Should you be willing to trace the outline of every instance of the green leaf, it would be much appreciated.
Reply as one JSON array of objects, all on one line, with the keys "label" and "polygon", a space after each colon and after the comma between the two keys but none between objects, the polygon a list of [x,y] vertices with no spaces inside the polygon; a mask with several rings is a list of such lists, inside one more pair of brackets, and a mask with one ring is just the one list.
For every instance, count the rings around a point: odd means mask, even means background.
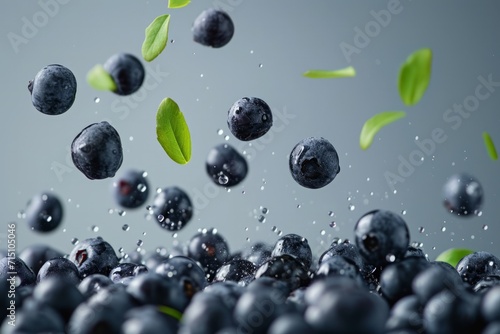
[{"label": "green leaf", "polygon": [[390,111],[386,112],[382,112],[372,117],[365,122],[361,131],[360,138],[360,147],[364,150],[368,149],[372,143],[375,136],[381,128],[403,117],[405,117],[406,113],[402,111]]},{"label": "green leaf", "polygon": [[142,46],[142,55],[145,60],[149,62],[156,58],[165,48],[168,40],[168,32],[170,17],[170,15],[166,14],[157,17],[145,30],[145,39]]},{"label": "green leaf", "polygon": [[462,258],[470,254],[474,253],[475,252],[469,249],[453,248],[451,248],[447,250],[438,255],[439,256],[436,258],[436,262],[437,261],[445,262],[455,267]]},{"label": "green leaf", "polygon": [[492,160],[496,160],[498,159],[498,155],[493,141],[491,137],[488,132],[483,132],[483,137],[484,143],[486,147],[487,151],[489,155]]},{"label": "green leaf", "polygon": [[423,96],[429,84],[431,75],[432,53],[431,49],[424,48],[414,52],[409,56],[404,64],[400,68],[398,84],[399,93],[402,100],[406,105],[411,106],[417,104]]},{"label": "green leaf", "polygon": [[190,0],[169,0],[168,5],[169,8],[181,8],[187,6],[190,2]]},{"label": "green leaf", "polygon": [[87,81],[89,85],[95,89],[99,90],[108,91],[116,91],[117,87],[116,84],[110,74],[104,69],[102,65],[95,65],[87,74]]},{"label": "green leaf", "polygon": [[161,103],[158,109],[156,119],[156,125],[157,139],[169,157],[176,162],[180,164],[184,164],[188,163],[191,157],[191,139],[189,130],[185,119],[176,102],[169,98],[165,98]]},{"label": "green leaf", "polygon": [[182,313],[175,309],[168,307],[169,306],[160,305],[159,307],[158,305],[158,310],[163,313],[172,317],[180,321],[182,317]]},{"label": "green leaf", "polygon": [[306,71],[303,75],[304,77],[316,79],[323,78],[340,78],[353,77],[357,74],[356,73],[355,69],[351,66],[338,70],[312,70]]}]

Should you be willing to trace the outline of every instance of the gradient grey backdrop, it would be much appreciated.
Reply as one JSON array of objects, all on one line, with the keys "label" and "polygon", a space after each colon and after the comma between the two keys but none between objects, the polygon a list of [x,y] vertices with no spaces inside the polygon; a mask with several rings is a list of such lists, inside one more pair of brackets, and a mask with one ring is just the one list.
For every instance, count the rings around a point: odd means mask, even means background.
[{"label": "gradient grey backdrop", "polygon": [[[499,162],[488,159],[480,133],[488,130],[500,146],[499,86],[454,130],[443,118],[446,110],[474,95],[480,76],[500,82],[499,3],[495,1],[402,1],[386,26],[375,25],[372,11],[386,10],[392,1],[330,1],[248,0],[194,1],[184,9],[168,10],[166,1],[104,1],[50,0],[44,1],[3,1],[1,16],[1,112],[0,130],[2,193],[0,208],[4,223],[17,222],[18,250],[32,243],[46,243],[68,253],[72,248],[71,240],[100,235],[118,249],[133,250],[139,238],[147,251],[187,240],[200,228],[216,227],[228,240],[233,251],[259,240],[274,242],[278,235],[272,229],[306,236],[314,252],[321,253],[334,237],[352,238],[355,221],[368,210],[383,208],[402,213],[409,226],[412,241],[421,242],[430,259],[449,247],[466,247],[500,254]],[[74,167],[68,153],[70,143],[83,127],[107,119],[120,133],[125,154],[121,172],[130,167],[147,170],[151,188],[177,185],[189,192],[198,210],[191,223],[176,236],[144,218],[146,209],[130,210],[120,217],[110,192],[112,180],[90,181]],[[168,47],[157,59],[147,65],[147,87],[127,98],[93,90],[85,81],[87,70],[119,51],[140,55],[145,28],[155,17],[165,13],[172,14]],[[324,136],[339,151],[341,172],[331,184],[319,190],[304,189],[293,181],[288,170],[288,154],[297,142],[307,136]],[[73,70],[78,82],[77,100],[67,113],[53,117],[41,114],[32,106],[27,84],[43,66],[56,62]],[[155,117],[158,104],[167,96],[179,103],[190,127],[193,145],[192,160],[182,167],[170,160],[156,140]],[[242,96],[257,96],[270,103],[276,115],[272,131],[249,146],[230,135],[226,123],[227,109]],[[222,142],[229,133],[228,143],[249,154],[249,176],[230,192],[213,186],[205,172],[204,160],[210,147]],[[467,170],[481,181],[486,195],[481,216],[464,219],[451,215],[442,207],[441,188],[449,174]],[[399,66],[411,52],[423,47],[431,47],[434,53],[432,79],[426,95],[416,107],[405,107],[396,91]],[[29,230],[17,214],[35,193],[51,189],[64,200],[65,216],[61,227],[52,234],[39,234]],[[232,42],[220,49],[207,48],[192,42],[191,26],[197,15],[206,8],[223,5],[234,21],[236,29]],[[400,157],[407,159],[418,148],[414,138],[428,139],[435,128],[441,128],[447,137],[409,176],[392,191],[385,178],[385,172],[397,173]],[[407,110],[407,117],[383,129],[367,152],[359,149],[359,133],[365,120],[380,111]],[[301,77],[307,69],[337,69],[350,65],[358,70],[355,79],[313,80]],[[367,43],[355,39],[357,30],[373,29]],[[49,17],[40,3],[58,3],[57,13]],[[358,46],[357,52],[346,58],[340,45]],[[264,224],[257,221],[261,206],[269,210]],[[36,31],[22,31],[27,21],[40,24]],[[8,39],[15,34],[25,39],[15,47]],[[0,231],[1,243],[5,243],[5,231]],[[127,233],[121,229],[125,223],[131,227]],[[90,231],[93,225],[98,226],[99,232]]]}]

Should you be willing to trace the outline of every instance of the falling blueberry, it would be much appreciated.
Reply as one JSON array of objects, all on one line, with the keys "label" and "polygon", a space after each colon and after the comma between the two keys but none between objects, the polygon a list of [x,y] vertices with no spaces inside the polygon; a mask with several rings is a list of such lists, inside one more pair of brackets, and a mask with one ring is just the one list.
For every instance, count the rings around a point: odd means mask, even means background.
[{"label": "falling blueberry", "polygon": [[459,173],[451,176],[447,181],[443,188],[444,202],[445,207],[451,212],[459,216],[466,216],[476,214],[481,208],[483,197],[483,188],[476,178],[466,173]]},{"label": "falling blueberry", "polygon": [[44,192],[34,196],[28,203],[27,208],[25,212],[28,225],[33,230],[39,232],[51,232],[59,226],[63,217],[63,207],[59,198],[53,194],[48,192]]},{"label": "falling blueberry", "polygon": [[206,170],[208,174],[212,179],[216,185],[227,187],[235,186],[244,180],[248,172],[248,166],[244,157],[236,151],[233,147],[228,144],[219,144],[209,151],[206,161]]},{"label": "falling blueberry", "polygon": [[77,83],[74,75],[69,69],[61,65],[53,64],[45,67],[36,74],[34,80],[30,81],[28,87],[31,94],[32,102],[35,108],[42,113],[49,115],[59,115],[68,111],[75,101],[77,87]]},{"label": "falling blueberry", "polygon": [[245,141],[253,140],[261,137],[269,131],[273,123],[273,119],[271,110],[267,103],[260,98],[252,97],[245,97],[235,102],[228,112],[228,117],[227,121],[229,129],[234,136],[240,140]]},{"label": "falling blueberry", "polygon": [[145,73],[144,67],[137,57],[131,54],[125,53],[119,53],[112,56],[104,63],[103,68],[112,76],[117,88],[115,93],[119,95],[130,95],[137,91],[143,84]]},{"label": "falling blueberry", "polygon": [[192,203],[189,197],[185,191],[178,187],[173,186],[164,188],[156,194],[152,208],[155,219],[162,228],[172,231],[176,231],[185,227],[192,217],[193,211]]},{"label": "falling blueberry", "polygon": [[145,177],[146,173],[142,171],[134,170],[128,170],[113,183],[112,191],[116,202],[122,207],[131,209],[133,208],[137,208],[143,205],[147,199],[149,194],[149,184]]},{"label": "falling blueberry", "polygon": [[207,9],[200,14],[195,20],[192,28],[194,41],[205,46],[216,48],[224,47],[232,38],[234,33],[234,25],[229,15],[225,11],[214,9]]},{"label": "falling blueberry", "polygon": [[296,182],[304,187],[314,189],[321,188],[329,184],[337,175],[340,171],[339,160],[337,151],[329,141],[323,138],[309,137],[299,142],[293,149],[289,158],[289,166],[292,176]]},{"label": "falling blueberry", "polygon": [[117,131],[107,122],[103,122],[91,124],[82,130],[73,141],[71,147],[71,151],[72,159],[76,167],[89,179],[104,179],[109,177],[113,177],[122,164],[123,154],[120,137]]}]

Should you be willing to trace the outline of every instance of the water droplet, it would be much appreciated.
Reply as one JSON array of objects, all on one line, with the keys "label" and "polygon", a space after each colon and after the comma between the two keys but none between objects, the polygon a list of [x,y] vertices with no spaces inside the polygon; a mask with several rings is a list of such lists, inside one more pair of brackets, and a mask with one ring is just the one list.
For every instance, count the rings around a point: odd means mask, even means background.
[{"label": "water droplet", "polygon": [[250,54],[253,54],[255,52],[252,50],[250,50]]},{"label": "water droplet", "polygon": [[98,232],[99,231],[99,227],[95,225],[94,224],[91,228],[92,231],[94,232]]},{"label": "water droplet", "polygon": [[26,214],[24,210],[20,210],[17,215],[18,218],[20,219],[24,219],[26,216]]},{"label": "water droplet", "polygon": [[368,183],[370,180],[370,178],[368,176],[366,180],[367,180]]},{"label": "water droplet", "polygon": [[242,192],[242,194],[246,194],[245,190],[242,190],[241,194]]},{"label": "water droplet", "polygon": [[95,103],[99,103],[100,102],[100,98],[99,97],[95,97],[94,100]]},{"label": "water droplet", "polygon": [[348,207],[349,211],[354,211],[355,209],[355,204],[354,206],[351,202]]},{"label": "water droplet", "polygon": [[483,230],[486,230],[484,231],[488,230],[488,225],[483,225],[482,229],[483,227]]},{"label": "water droplet", "polygon": [[277,234],[279,236],[281,236],[283,233],[280,229]]},{"label": "water droplet", "polygon": [[471,239],[475,239],[475,236],[473,235],[471,235]]},{"label": "water droplet", "polygon": [[108,212],[109,214],[113,214],[114,212],[114,210],[113,209],[109,209]]},{"label": "water droplet", "polygon": [[129,231],[130,229],[129,225],[128,224],[124,224],[122,227],[122,230],[125,231]]},{"label": "water droplet", "polygon": [[394,189],[393,194],[397,194],[397,190],[395,190]]},{"label": "water droplet", "polygon": [[402,215],[406,215],[407,211],[406,210],[402,210],[401,213]]},{"label": "water droplet", "polygon": [[494,261],[489,261],[488,264],[489,266],[493,266],[494,265]]},{"label": "water droplet", "polygon": [[301,204],[298,204],[297,207],[297,209],[300,209],[301,208]]},{"label": "water droplet", "polygon": [[333,221],[329,223],[329,225],[331,228],[335,228],[336,227],[336,223],[337,222]]},{"label": "water droplet", "polygon": [[165,217],[164,216],[160,214],[160,215],[157,216],[157,218],[158,222],[162,223],[165,219]]},{"label": "water droplet", "polygon": [[350,197],[349,195],[347,198],[347,201],[351,201],[352,199],[351,195]]},{"label": "water droplet", "polygon": [[72,245],[77,245],[79,241],[77,238],[72,238],[71,241]]},{"label": "water droplet", "polygon": [[47,201],[48,197],[46,194],[43,194],[42,196],[42,200],[45,201]]},{"label": "water droplet", "polygon": [[269,211],[266,207],[262,207],[261,205],[260,209],[263,214],[268,214],[269,212]]},{"label": "water droplet", "polygon": [[263,66],[263,64],[261,62],[259,65],[259,68],[262,68]]},{"label": "water droplet", "polygon": [[264,190],[265,188],[263,184],[260,188],[260,190]]},{"label": "water droplet", "polygon": [[137,185],[137,189],[141,192],[145,192],[147,190],[147,186],[144,184],[141,183]]},{"label": "water droplet", "polygon": [[119,253],[123,253],[124,251],[124,250],[121,246],[118,250]]},{"label": "water droplet", "polygon": [[418,140],[419,138],[419,136],[415,136],[415,140]]},{"label": "water droplet", "polygon": [[387,254],[386,259],[387,261],[391,263],[395,261],[396,260],[396,256],[393,254]]},{"label": "water droplet", "polygon": [[443,226],[441,229],[442,232],[445,232],[446,231],[446,227]]},{"label": "water droplet", "polygon": [[141,246],[143,245],[143,241],[140,239],[139,239],[136,244],[136,245],[140,247]]},{"label": "water droplet", "polygon": [[229,180],[227,176],[225,174],[221,173],[220,174],[218,178],[218,180],[219,184],[223,185],[227,184]]},{"label": "water droplet", "polygon": [[421,226],[422,227],[418,227],[420,228],[418,229],[420,233],[423,233],[425,230],[425,228]]},{"label": "water droplet", "polygon": [[328,216],[332,217],[336,214],[332,211],[329,211],[328,214]]},{"label": "water droplet", "polygon": [[126,211],[122,210],[118,210],[117,212],[119,216],[125,216],[126,215]]},{"label": "water droplet", "polygon": [[273,231],[271,232],[276,232],[277,231],[277,227],[275,226],[273,226],[271,230]]},{"label": "water droplet", "polygon": [[322,236],[326,234],[326,231],[325,230],[321,230],[320,232],[320,236],[321,234]]},{"label": "water droplet", "polygon": [[133,135],[132,137],[131,135],[129,138],[129,141],[133,141],[134,139]]},{"label": "water droplet", "polygon": [[204,74],[200,74],[200,77],[203,78],[204,76]]},{"label": "water droplet", "polygon": [[173,233],[172,236],[173,238],[177,238],[178,234],[177,233]]},{"label": "water droplet", "polygon": [[222,135],[224,131],[222,130],[224,129],[218,129],[217,132],[218,135]]},{"label": "water droplet", "polygon": [[224,140],[228,141],[230,139],[229,135],[226,135],[224,138]]},{"label": "water droplet", "polygon": [[266,221],[266,217],[262,215],[261,214],[258,218],[258,220],[260,223],[264,223]]}]

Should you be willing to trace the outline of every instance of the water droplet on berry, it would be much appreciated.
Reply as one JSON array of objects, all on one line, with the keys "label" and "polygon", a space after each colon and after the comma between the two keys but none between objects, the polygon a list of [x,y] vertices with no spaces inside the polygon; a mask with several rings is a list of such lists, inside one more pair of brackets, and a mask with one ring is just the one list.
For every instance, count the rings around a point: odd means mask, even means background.
[{"label": "water droplet on berry", "polygon": [[219,184],[224,185],[228,183],[229,179],[225,174],[221,173],[220,174],[218,178],[218,180]]},{"label": "water droplet on berry", "polygon": [[396,260],[396,256],[393,254],[388,254],[386,257],[387,262],[390,262],[391,263],[395,261]]}]

